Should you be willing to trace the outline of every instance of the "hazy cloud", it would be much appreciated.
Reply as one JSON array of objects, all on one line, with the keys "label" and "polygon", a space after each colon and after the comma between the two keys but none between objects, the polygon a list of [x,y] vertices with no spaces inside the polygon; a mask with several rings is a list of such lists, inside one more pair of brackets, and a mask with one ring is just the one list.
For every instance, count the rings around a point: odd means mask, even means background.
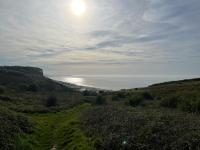
[{"label": "hazy cloud", "polygon": [[[69,9],[70,0],[21,0],[17,1],[11,0],[0,0],[0,64],[19,64],[25,65],[27,64],[39,66],[54,66],[62,68],[64,64],[78,65],[83,64],[119,64],[129,64],[129,66],[134,66],[136,62],[141,64],[146,63],[147,65],[141,65],[141,67],[148,68],[154,68],[152,64],[157,63],[164,64],[176,63],[177,68],[181,66],[194,66],[192,72],[198,74],[200,72],[194,67],[200,65],[199,57],[200,55],[200,29],[200,0],[119,0],[85,0],[88,5],[88,11],[83,17],[78,19],[72,15]],[[184,67],[186,72],[191,72],[191,68]]]}]

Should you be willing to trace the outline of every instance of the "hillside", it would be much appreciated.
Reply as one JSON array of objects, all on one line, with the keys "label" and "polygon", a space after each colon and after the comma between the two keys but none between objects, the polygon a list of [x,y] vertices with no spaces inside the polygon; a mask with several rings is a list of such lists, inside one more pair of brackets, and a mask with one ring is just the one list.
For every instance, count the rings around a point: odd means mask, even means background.
[{"label": "hillside", "polygon": [[196,150],[200,149],[200,79],[195,79],[162,83],[143,88],[130,89],[117,91],[101,91],[92,90],[78,91],[65,84],[55,81],[44,76],[42,69],[29,67],[13,66],[15,67],[0,67],[0,150],[48,150],[53,147],[59,150],[132,150],[155,150],[159,149],[168,150]]},{"label": "hillside", "polygon": [[37,68],[25,67],[13,66],[15,67],[0,67],[0,102],[1,106],[7,106],[5,107],[18,112],[42,112],[51,111],[54,109],[60,109],[64,108],[71,107],[82,102],[81,93],[71,88],[61,84],[55,81],[44,76],[42,69]]},{"label": "hillside", "polygon": [[[22,142],[27,141],[21,137],[26,133],[31,134],[36,128],[35,124],[39,120],[35,120],[34,114],[37,113],[41,114],[54,113],[60,111],[69,109],[81,104],[84,102],[83,97],[81,93],[71,88],[57,82],[44,76],[42,69],[38,68],[31,67],[11,66],[4,66],[0,68],[0,149],[4,150],[11,149],[27,149],[27,145]],[[33,142],[33,138],[29,140]],[[64,120],[60,120],[61,122]]]},{"label": "hillside", "polygon": [[5,67],[0,67],[0,84],[7,87],[14,88],[20,90],[29,90],[36,91],[34,90],[45,91],[64,91],[71,90],[67,88],[67,87],[57,83],[54,81],[48,78],[43,75],[43,70],[39,68],[26,67],[22,67],[18,66],[11,67],[3,66]]}]

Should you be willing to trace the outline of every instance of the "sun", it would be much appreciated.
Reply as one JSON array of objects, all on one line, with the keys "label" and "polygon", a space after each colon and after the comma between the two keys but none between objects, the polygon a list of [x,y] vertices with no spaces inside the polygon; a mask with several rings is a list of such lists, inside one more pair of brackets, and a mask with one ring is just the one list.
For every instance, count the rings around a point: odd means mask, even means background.
[{"label": "sun", "polygon": [[84,0],[73,0],[71,4],[71,9],[74,14],[74,15],[79,16],[81,16],[85,13],[86,9],[86,2],[85,4]]}]

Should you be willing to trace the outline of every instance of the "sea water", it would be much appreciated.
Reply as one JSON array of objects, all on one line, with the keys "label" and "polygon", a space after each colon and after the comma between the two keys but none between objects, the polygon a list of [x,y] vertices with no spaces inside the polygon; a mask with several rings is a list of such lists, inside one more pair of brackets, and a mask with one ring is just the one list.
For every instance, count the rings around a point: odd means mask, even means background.
[{"label": "sea water", "polygon": [[69,75],[71,76],[54,77],[54,79],[63,81],[65,82],[74,84],[82,86],[86,86],[104,89],[112,90],[127,89],[134,88],[145,87],[153,84],[165,82],[169,81],[173,81],[185,79],[196,78],[196,76],[190,76],[172,75]]}]

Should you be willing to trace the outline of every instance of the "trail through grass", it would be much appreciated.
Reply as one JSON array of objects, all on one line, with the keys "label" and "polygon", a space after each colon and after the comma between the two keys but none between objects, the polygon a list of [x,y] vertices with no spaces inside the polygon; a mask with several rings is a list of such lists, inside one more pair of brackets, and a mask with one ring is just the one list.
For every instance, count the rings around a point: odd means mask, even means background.
[{"label": "trail through grass", "polygon": [[36,127],[33,133],[30,135],[25,136],[22,141],[28,141],[28,143],[32,145],[33,146],[31,146],[33,150],[49,150],[54,146],[56,146],[57,150],[69,150],[73,149],[80,150],[88,150],[92,149],[93,145],[91,140],[86,137],[80,127],[80,115],[83,110],[87,109],[90,105],[85,104],[76,107],[67,111],[57,112],[56,113],[40,114],[31,115],[31,117],[36,124]]}]

